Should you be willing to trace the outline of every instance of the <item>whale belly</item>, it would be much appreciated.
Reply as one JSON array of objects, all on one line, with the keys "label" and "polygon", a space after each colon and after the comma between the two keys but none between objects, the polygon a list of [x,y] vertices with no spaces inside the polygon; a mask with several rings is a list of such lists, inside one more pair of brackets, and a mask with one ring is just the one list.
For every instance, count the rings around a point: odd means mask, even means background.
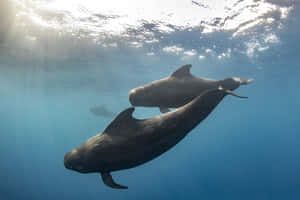
[{"label": "whale belly", "polygon": [[113,144],[109,150],[106,154],[107,160],[106,160],[109,171],[114,171],[124,169],[132,168],[145,163],[159,156],[177,144],[186,134],[189,130],[183,130],[177,127],[176,123],[171,125],[166,121],[158,125],[156,124],[153,126],[149,125],[147,121],[146,125],[142,129],[142,133],[125,139],[120,139],[117,143]]}]

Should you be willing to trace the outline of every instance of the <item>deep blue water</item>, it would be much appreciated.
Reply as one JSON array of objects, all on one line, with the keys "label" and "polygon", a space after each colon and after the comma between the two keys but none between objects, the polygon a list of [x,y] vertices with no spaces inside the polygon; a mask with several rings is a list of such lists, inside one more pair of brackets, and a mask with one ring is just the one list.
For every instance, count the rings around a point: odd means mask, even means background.
[{"label": "deep blue water", "polygon": [[[34,54],[20,49],[24,54],[19,57],[7,52],[6,46],[1,46],[0,77],[0,159],[0,199],[6,200],[21,199],[79,199],[173,199],[200,199],[215,200],[256,199],[260,200],[277,199],[295,200],[300,198],[300,140],[299,129],[300,97],[299,93],[300,77],[300,37],[299,8],[295,7],[283,30],[278,31],[281,43],[254,58],[236,55],[225,61],[211,58],[205,61],[180,59],[175,56],[158,56],[154,58],[141,55],[139,50],[126,49],[114,50],[104,50],[88,46],[82,47],[66,60],[62,61],[44,57],[36,59]],[[131,169],[112,173],[116,182],[129,186],[129,190],[114,190],[104,185],[99,174],[81,174],[65,169],[63,163],[64,154],[103,130],[117,113],[129,107],[128,94],[130,89],[167,76],[180,66],[187,63],[193,64],[192,73],[197,76],[217,79],[234,76],[255,79],[252,84],[240,87],[236,93],[250,97],[242,100],[228,95],[210,115],[176,146],[161,156],[141,166]],[[145,118],[160,114],[157,108],[137,108],[133,116],[139,118]],[[92,107],[100,105],[108,110],[113,116],[96,116],[88,110]],[[50,46],[60,42],[52,39]],[[179,38],[186,40],[185,36],[182,32]],[[32,52],[39,51],[33,48]],[[230,41],[225,44],[230,46]]]}]

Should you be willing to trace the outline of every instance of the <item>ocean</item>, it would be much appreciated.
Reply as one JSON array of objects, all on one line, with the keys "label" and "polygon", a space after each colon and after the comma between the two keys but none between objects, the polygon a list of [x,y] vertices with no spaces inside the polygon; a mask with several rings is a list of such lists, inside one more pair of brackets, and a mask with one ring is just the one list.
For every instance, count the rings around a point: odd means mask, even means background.
[{"label": "ocean", "polygon": [[[119,200],[134,199],[155,199],[254,200],[300,200],[300,137],[299,132],[300,96],[299,92],[300,78],[300,5],[298,0],[276,1],[254,1],[250,0],[234,1],[185,1],[159,5],[159,1],[145,1],[152,9],[135,11],[136,2],[122,3],[119,9],[113,11],[91,1],[81,1],[70,5],[56,1],[26,1],[2,0],[0,4],[0,115],[0,200],[70,199],[74,200],[91,199]],[[185,137],[180,143],[156,159],[137,167],[111,173],[116,182],[128,186],[128,190],[115,190],[104,185],[98,173],[82,174],[65,169],[63,162],[64,155],[91,137],[102,132],[117,114],[129,107],[128,94],[131,89],[168,76],[183,64],[192,64],[191,73],[198,77],[221,79],[229,77],[254,78],[253,83],[242,86],[234,92],[248,98],[240,99],[227,95],[211,114]],[[158,108],[137,107],[133,116],[140,119],[161,115]],[[151,15],[152,11],[156,14],[168,6],[172,9],[165,15]],[[136,17],[145,12],[144,19]],[[244,12],[250,17],[241,16]],[[202,11],[202,16],[196,15]]]}]

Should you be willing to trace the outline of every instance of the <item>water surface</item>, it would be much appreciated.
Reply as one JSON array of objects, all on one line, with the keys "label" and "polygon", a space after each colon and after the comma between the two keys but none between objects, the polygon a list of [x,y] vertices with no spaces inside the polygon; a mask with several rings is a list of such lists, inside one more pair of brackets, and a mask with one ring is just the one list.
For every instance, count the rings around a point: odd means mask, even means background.
[{"label": "water surface", "polygon": [[[298,158],[300,153],[300,143],[298,118],[300,97],[299,92],[300,57],[299,1],[218,1],[192,1],[164,2],[152,1],[123,3],[118,1],[103,2],[85,1],[16,1],[3,0],[0,4],[0,92],[1,96],[0,113],[0,155],[1,159],[0,182],[1,199],[187,199],[291,199],[300,199],[300,162]],[[128,93],[130,89],[167,76],[180,66],[189,63],[193,65],[191,71],[195,76],[219,79],[232,76],[255,79],[253,84],[241,87],[235,92],[248,96],[247,100],[235,98],[231,96],[226,97],[210,116],[206,119],[174,148],[151,162],[133,169],[112,173],[117,183],[130,186],[127,191],[114,190],[103,185],[99,174],[84,175],[65,169],[63,165],[63,155],[89,138],[103,131],[110,121],[121,111],[130,106],[128,99]],[[158,109],[138,108],[133,115],[138,118],[151,117],[160,114]],[[95,108],[99,112],[90,112]]]}]

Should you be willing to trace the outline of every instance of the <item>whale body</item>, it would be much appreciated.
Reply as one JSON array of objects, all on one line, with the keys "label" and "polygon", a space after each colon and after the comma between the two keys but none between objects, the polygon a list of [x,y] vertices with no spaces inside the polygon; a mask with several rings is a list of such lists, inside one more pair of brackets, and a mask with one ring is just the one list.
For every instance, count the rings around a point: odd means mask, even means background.
[{"label": "whale body", "polygon": [[232,91],[236,89],[241,85],[247,84],[253,81],[253,79],[248,80],[236,77],[223,79],[224,80],[217,80],[201,78],[194,76],[190,73],[190,69],[193,65],[188,64],[181,67],[171,74],[169,77],[158,80],[137,88],[133,89],[129,92],[129,100],[132,106],[155,107],[159,107],[161,112],[164,113],[169,111],[168,107],[169,108],[177,108],[186,104],[208,89],[213,89],[221,86],[225,89],[231,90]]},{"label": "whale body", "polygon": [[78,147],[67,153],[64,158],[64,164],[66,168],[82,173],[100,173],[105,184],[113,188],[123,189],[127,187],[115,183],[109,172],[127,169],[135,167],[151,160],[162,154],[174,146],[190,132],[194,128],[211,113],[211,112],[227,94],[238,96],[230,90],[226,90],[220,87],[216,89],[208,90],[197,97],[187,104],[175,110],[147,119],[137,119],[132,116],[134,109],[133,107],[127,109],[120,113],[107,127],[103,132],[89,139]]}]

